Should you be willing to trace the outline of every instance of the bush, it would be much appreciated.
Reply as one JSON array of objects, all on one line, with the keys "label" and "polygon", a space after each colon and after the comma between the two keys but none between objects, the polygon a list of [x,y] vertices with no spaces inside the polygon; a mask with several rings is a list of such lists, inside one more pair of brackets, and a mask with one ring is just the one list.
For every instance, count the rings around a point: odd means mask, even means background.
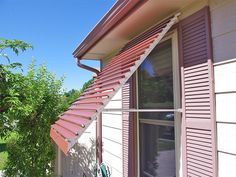
[{"label": "bush", "polygon": [[15,126],[14,130],[18,136],[9,142],[7,147],[8,159],[5,170],[5,174],[12,177],[17,175],[27,177],[50,176],[53,174],[54,160],[55,155],[54,152],[54,148],[49,135],[51,125],[56,121],[57,117],[64,109],[61,90],[62,84],[62,80],[57,80],[54,75],[47,71],[45,66],[41,66],[36,70],[34,64],[31,64],[27,73],[21,81],[21,82],[18,86],[20,91],[19,94],[21,99],[14,103],[14,107],[5,113],[6,117],[10,117],[14,118]]},{"label": "bush", "polygon": [[[42,177],[53,176],[54,169],[55,149],[50,137],[50,126],[58,119],[58,115],[67,109],[70,105],[88,86],[93,80],[86,82],[81,90],[72,90],[66,93],[62,93],[62,88],[63,78],[59,79],[56,79],[55,75],[48,71],[45,65],[42,65],[37,69],[33,61],[25,75],[15,70],[21,66],[21,63],[16,63],[0,64],[0,137],[10,137],[7,141],[7,146],[8,158],[6,164],[4,164],[4,175],[11,177],[17,176],[24,177]],[[0,39],[0,56],[10,61],[4,50],[8,48],[18,55],[19,51],[24,51],[28,48],[32,48],[32,46],[22,41],[16,40],[8,40]],[[15,136],[9,136],[13,134]]]}]

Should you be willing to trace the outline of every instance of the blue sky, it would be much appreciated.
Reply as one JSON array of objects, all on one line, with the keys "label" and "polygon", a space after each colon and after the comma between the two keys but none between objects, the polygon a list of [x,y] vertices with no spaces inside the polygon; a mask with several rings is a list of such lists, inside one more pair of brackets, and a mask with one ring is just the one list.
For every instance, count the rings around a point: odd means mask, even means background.
[{"label": "blue sky", "polygon": [[[78,46],[91,30],[103,16],[112,6],[116,0],[0,0],[0,12],[1,20],[0,37],[7,39],[19,39],[28,42],[34,46],[34,50],[27,52],[16,57],[10,58],[14,61],[17,61],[23,63],[23,69],[26,70],[28,64],[31,62],[32,58],[36,58],[37,64],[46,64],[48,69],[57,75],[57,77],[64,75],[66,76],[64,87],[68,90],[73,88],[77,89],[81,87],[85,82],[91,78],[91,74],[92,73],[77,67],[74,59],[72,53],[77,46]],[[92,61],[82,62],[94,67],[98,67],[98,62]]]}]

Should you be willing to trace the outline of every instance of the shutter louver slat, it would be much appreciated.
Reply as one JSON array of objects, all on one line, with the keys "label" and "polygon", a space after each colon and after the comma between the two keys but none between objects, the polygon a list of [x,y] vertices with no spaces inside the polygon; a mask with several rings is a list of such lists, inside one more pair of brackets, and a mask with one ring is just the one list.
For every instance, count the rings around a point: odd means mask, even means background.
[{"label": "shutter louver slat", "polygon": [[[135,158],[135,154],[134,150],[135,142],[135,124],[134,113],[128,112],[122,112],[122,139],[123,159],[123,177],[126,177],[135,176]],[[135,81],[135,77],[131,77],[127,82],[122,88],[122,109],[130,109],[134,107],[134,100],[133,96],[135,96],[135,87],[134,89]]]},{"label": "shutter louver slat", "polygon": [[[179,14],[171,17],[166,20],[159,25],[146,32],[142,34],[138,37],[126,44],[122,50],[114,57],[110,61],[102,70],[95,79],[83,95],[77,99],[72,108],[74,108],[65,112],[66,115],[82,117],[84,119],[85,117],[88,121],[82,128],[76,124],[73,127],[71,121],[72,120],[68,121],[64,119],[56,122],[56,124],[59,123],[62,128],[69,129],[74,133],[74,138],[71,139],[63,138],[62,133],[63,129],[54,129],[52,125],[50,134],[52,138],[62,151],[66,154],[73,146],[76,142],[79,137],[85,130],[89,126],[92,121],[96,119],[107,104],[118,91],[128,80],[145,59],[154,48],[160,41],[172,26],[177,22]],[[100,106],[95,105],[95,109],[91,109],[91,105],[95,104],[97,99]],[[114,75],[115,72],[122,73],[120,76]]]},{"label": "shutter louver slat", "polygon": [[183,146],[183,176],[203,176],[216,177],[216,156],[215,123],[213,95],[212,78],[212,52],[210,36],[209,10],[207,7],[181,21],[179,25],[179,41],[180,49],[181,67],[183,106],[182,136]]}]

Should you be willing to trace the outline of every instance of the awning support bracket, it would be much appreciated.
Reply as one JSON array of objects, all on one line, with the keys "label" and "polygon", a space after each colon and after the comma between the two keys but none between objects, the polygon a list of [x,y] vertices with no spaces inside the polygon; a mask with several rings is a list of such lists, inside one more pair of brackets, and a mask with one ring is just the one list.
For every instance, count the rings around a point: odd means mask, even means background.
[{"label": "awning support bracket", "polygon": [[105,109],[101,112],[177,112],[182,113],[182,109]]}]

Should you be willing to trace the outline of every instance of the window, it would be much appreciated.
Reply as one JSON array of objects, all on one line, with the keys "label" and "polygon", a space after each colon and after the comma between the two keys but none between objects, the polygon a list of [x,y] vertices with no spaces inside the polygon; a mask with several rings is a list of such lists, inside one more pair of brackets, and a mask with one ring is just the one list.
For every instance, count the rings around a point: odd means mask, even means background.
[{"label": "window", "polygon": [[[176,177],[176,141],[175,120],[176,114],[173,112],[143,112],[139,114],[139,168],[140,177]],[[168,39],[157,46],[151,53],[140,67],[138,71],[138,103],[139,109],[174,109],[176,106],[174,98],[176,98],[174,94],[179,94],[177,89],[174,93],[175,83],[175,78],[173,70],[173,52],[172,39]]]}]

